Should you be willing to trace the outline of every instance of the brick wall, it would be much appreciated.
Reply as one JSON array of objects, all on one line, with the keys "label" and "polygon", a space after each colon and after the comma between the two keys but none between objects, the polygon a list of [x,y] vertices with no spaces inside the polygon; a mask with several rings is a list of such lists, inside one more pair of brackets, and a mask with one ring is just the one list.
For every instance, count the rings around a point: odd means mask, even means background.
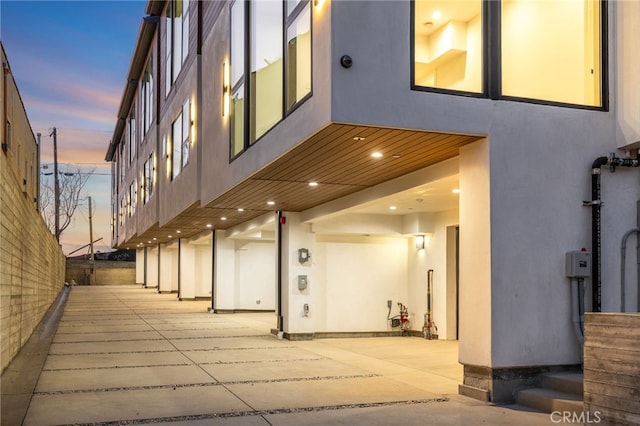
[{"label": "brick wall", "polygon": [[0,152],[0,317],[1,328],[0,342],[1,348],[0,361],[2,372],[30,336],[58,295],[64,283],[65,260],[61,248],[43,221],[31,197],[23,192],[23,182],[17,180],[14,168],[5,153]]},{"label": "brick wall", "polygon": [[584,370],[584,397],[585,409],[591,413],[597,413],[602,420],[598,423],[604,425],[640,425],[640,344],[640,314],[620,313],[585,313]]}]

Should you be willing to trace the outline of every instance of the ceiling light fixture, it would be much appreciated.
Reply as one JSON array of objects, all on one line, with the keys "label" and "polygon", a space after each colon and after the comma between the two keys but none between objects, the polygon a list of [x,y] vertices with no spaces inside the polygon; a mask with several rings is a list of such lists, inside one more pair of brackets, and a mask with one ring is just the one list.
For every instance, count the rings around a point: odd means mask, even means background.
[{"label": "ceiling light fixture", "polygon": [[238,208],[237,211],[239,212],[243,212],[244,210],[244,208]]},{"label": "ceiling light fixture", "polygon": [[371,154],[371,157],[376,158],[382,158],[383,156],[383,154],[379,152],[376,151]]},{"label": "ceiling light fixture", "polygon": [[455,194],[459,194],[460,193],[460,189],[458,188],[456,188],[451,191]]},{"label": "ceiling light fixture", "polygon": [[268,200],[267,205],[271,206],[275,205],[275,202],[273,201],[269,201]]},{"label": "ceiling light fixture", "polygon": [[211,228],[212,226],[213,225],[209,223],[205,226],[208,228]]},{"label": "ceiling light fixture", "polygon": [[389,210],[397,210],[397,206],[393,205],[391,206],[389,206]]},{"label": "ceiling light fixture", "polygon": [[318,186],[318,182],[312,181],[311,183],[310,181],[308,185],[312,187],[316,187]]},{"label": "ceiling light fixture", "polygon": [[222,222],[223,221],[226,221],[228,219],[225,217],[221,217]]},{"label": "ceiling light fixture", "polygon": [[363,141],[367,138],[364,137],[356,136],[352,138],[354,139],[352,140],[357,141]]}]

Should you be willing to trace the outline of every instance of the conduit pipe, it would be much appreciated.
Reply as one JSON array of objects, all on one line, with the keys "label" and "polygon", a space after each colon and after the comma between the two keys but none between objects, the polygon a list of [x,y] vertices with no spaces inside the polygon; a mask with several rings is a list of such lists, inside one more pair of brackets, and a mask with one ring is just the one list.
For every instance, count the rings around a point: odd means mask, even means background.
[{"label": "conduit pipe", "polygon": [[601,199],[601,185],[600,178],[602,166],[609,165],[610,172],[615,172],[616,167],[638,167],[640,164],[640,160],[628,158],[620,158],[611,153],[609,157],[599,157],[594,160],[591,170],[592,178],[592,201],[583,201],[583,206],[592,206],[592,312],[601,312],[601,272],[600,263],[601,239],[601,207],[603,203]]},{"label": "conduit pipe", "polygon": [[576,336],[580,344],[582,345],[584,341],[582,320],[583,310],[582,296],[583,298],[581,288],[585,279],[579,278],[571,278],[571,306],[573,327]]},{"label": "conduit pipe", "polygon": [[637,280],[638,284],[637,303],[636,311],[640,312],[640,199],[637,203],[637,227],[626,232],[623,236],[621,246],[621,268],[620,272],[621,280],[621,312],[626,312],[625,299],[626,281],[625,277],[626,249],[626,243],[629,236],[634,233],[638,234],[637,239]]},{"label": "conduit pipe", "polygon": [[284,328],[283,327],[282,290],[282,242],[283,220],[284,216],[282,211],[277,211],[277,274],[277,326],[278,338],[282,337]]}]

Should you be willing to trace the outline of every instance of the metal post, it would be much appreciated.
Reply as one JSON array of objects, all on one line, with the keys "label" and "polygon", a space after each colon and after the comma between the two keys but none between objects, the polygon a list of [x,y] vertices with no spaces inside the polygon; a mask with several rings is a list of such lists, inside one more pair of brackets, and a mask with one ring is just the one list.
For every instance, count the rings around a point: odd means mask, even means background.
[{"label": "metal post", "polygon": [[59,242],[59,220],[60,198],[60,193],[58,171],[57,144],[57,131],[56,127],[53,127],[52,133],[48,136],[53,137],[54,171],[54,199],[55,231],[55,236],[57,241]]},{"label": "metal post", "polygon": [[89,195],[88,199],[89,211],[89,217],[88,215],[89,221],[90,243],[90,285],[94,277],[95,270],[94,265],[95,267],[94,249],[93,238],[92,215],[92,199]]}]

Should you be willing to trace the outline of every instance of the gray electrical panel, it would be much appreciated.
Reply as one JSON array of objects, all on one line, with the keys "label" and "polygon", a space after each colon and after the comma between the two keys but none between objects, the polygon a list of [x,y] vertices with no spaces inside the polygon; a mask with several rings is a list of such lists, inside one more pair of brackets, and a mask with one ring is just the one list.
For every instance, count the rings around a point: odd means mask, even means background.
[{"label": "gray electrical panel", "polygon": [[565,260],[566,275],[570,278],[585,278],[591,276],[591,253],[586,251],[571,251],[566,253]]}]

